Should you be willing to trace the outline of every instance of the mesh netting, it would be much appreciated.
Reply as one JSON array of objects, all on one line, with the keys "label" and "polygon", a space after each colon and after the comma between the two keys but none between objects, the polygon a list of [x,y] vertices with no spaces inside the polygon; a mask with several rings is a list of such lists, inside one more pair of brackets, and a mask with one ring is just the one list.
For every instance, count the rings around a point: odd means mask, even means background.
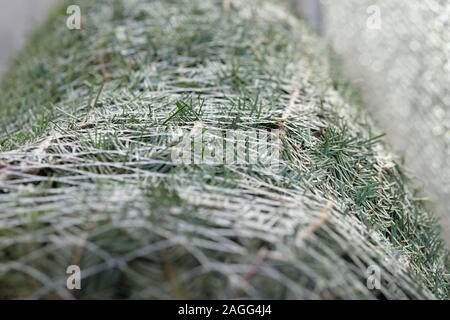
[{"label": "mesh netting", "polygon": [[[86,1],[81,4],[84,16],[82,31],[68,31],[60,15],[56,15],[23,52],[22,58],[32,51],[34,56],[15,65],[4,84],[0,107],[2,123],[0,165],[0,297],[64,298],[446,298],[449,294],[447,259],[435,223],[409,185],[403,171],[371,127],[357,96],[336,74],[327,49],[301,22],[270,1],[212,1],[178,1]],[[280,142],[277,166],[268,166],[261,161],[250,164],[225,163],[221,165],[174,162],[173,152],[182,136],[173,133],[182,128],[187,136],[200,127],[212,132],[240,130],[250,157],[255,152],[244,133],[277,130]],[[79,265],[82,271],[81,290],[67,290],[67,266]],[[367,285],[369,270],[380,270],[380,288]]]},{"label": "mesh netting", "polygon": [[418,176],[435,203],[437,211],[442,217],[448,242],[450,246],[450,217],[448,209],[450,204],[450,92],[448,88],[450,81],[450,2],[446,0],[400,1],[378,0],[374,1],[346,0],[322,0],[325,17],[325,33],[332,41],[338,53],[343,56],[349,70],[363,90],[371,112],[389,136],[394,146],[404,154],[408,165]]}]

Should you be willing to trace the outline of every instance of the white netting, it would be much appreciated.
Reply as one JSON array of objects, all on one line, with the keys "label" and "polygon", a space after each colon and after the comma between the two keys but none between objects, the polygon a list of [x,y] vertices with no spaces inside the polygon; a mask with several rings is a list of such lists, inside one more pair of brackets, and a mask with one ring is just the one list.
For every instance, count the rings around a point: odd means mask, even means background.
[{"label": "white netting", "polygon": [[[49,45],[42,57],[20,68],[35,70],[47,59],[55,60],[37,83],[44,83],[46,76],[63,78],[55,90],[61,98],[52,105],[51,120],[41,131],[32,128],[44,105],[38,97],[32,112],[15,116],[13,112],[5,113],[2,138],[4,151],[0,155],[0,296],[43,298],[292,298],[440,298],[448,296],[447,261],[433,223],[380,139],[372,134],[364,111],[353,99],[352,91],[333,78],[327,48],[300,22],[281,7],[267,1],[234,1],[226,11],[218,1],[115,1],[113,6],[107,1],[81,3],[88,26],[78,34],[68,36],[62,26],[54,31],[69,48],[58,51],[60,44]],[[217,132],[223,130],[280,130],[281,149],[278,166],[225,164],[217,166],[173,163],[172,150],[178,145],[172,134],[174,128],[192,129],[200,125]],[[66,290],[66,267],[78,264],[82,270],[82,290]],[[372,290],[367,284],[368,271],[374,269],[380,271],[380,288]],[[19,143],[23,133],[28,140]]]}]

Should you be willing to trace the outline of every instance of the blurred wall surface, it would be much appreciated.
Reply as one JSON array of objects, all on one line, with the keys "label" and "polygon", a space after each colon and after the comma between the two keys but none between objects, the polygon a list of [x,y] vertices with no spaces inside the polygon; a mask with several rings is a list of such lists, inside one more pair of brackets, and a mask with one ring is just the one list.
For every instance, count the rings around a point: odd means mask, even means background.
[{"label": "blurred wall surface", "polygon": [[34,27],[46,17],[48,11],[57,0],[0,0],[0,75],[6,71],[8,65],[8,61],[15,52],[22,47],[26,39],[26,35],[33,30]]},{"label": "blurred wall surface", "polygon": [[[447,243],[450,244],[450,43],[450,0],[423,0],[419,1],[403,0],[298,0],[303,13],[312,23],[328,39],[344,62],[344,70],[360,87],[366,102],[379,127],[387,133],[388,137],[395,149],[405,156],[406,163],[428,194],[435,206],[435,210],[441,218]],[[320,21],[307,8],[313,1],[322,11]]]},{"label": "blurred wall surface", "polygon": [[324,30],[324,26],[323,15],[322,5],[321,1],[317,0],[293,0],[297,2],[297,6],[301,14],[308,19],[313,28],[320,34],[322,34]]}]

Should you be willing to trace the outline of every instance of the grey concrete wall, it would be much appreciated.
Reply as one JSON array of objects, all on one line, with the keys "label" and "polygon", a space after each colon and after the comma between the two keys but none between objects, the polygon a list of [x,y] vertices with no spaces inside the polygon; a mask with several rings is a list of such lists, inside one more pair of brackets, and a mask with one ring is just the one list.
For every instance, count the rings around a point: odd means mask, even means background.
[{"label": "grey concrete wall", "polygon": [[0,75],[4,73],[11,57],[16,51],[22,47],[26,39],[26,35],[40,22],[44,20],[51,6],[58,2],[56,0],[0,0]]}]

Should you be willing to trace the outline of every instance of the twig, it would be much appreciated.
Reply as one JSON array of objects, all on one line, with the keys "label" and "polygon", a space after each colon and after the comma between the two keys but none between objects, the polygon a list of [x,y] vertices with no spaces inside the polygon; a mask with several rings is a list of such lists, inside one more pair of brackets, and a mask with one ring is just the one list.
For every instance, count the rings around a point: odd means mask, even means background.
[{"label": "twig", "polygon": [[108,71],[106,67],[105,58],[103,54],[99,60],[100,64],[100,69],[103,80],[104,83],[113,79],[113,77],[109,71]]},{"label": "twig", "polygon": [[[253,263],[251,268],[250,269],[246,274],[243,279],[244,282],[248,282],[257,272],[259,268],[267,256],[269,252],[269,250],[265,247],[261,247],[263,248],[260,248]],[[241,285],[237,287],[233,294],[233,298],[239,298],[242,294],[243,290],[243,286]]]},{"label": "twig", "polygon": [[72,265],[79,265],[81,261],[81,258],[83,254],[84,250],[89,234],[89,232],[87,231],[82,234],[79,242],[75,250],[73,259],[72,260]]},{"label": "twig", "polygon": [[302,230],[297,234],[296,241],[297,246],[299,246],[303,245],[304,241],[309,237],[318,229],[325,223],[328,221],[331,215],[334,204],[330,201],[329,201],[326,206],[319,215],[315,221],[306,228]]},{"label": "twig", "polygon": [[8,164],[0,162],[0,186],[1,188],[1,184],[8,179],[8,175],[6,171],[8,166]]},{"label": "twig", "polygon": [[231,6],[231,2],[233,1],[229,0],[223,0],[223,8],[226,10],[230,10]]},{"label": "twig", "polygon": [[295,106],[295,103],[298,98],[300,91],[299,87],[298,89],[297,87],[292,94],[290,98],[289,102],[282,115],[282,117],[281,119],[283,122],[287,120],[291,114]]},{"label": "twig", "polygon": [[83,120],[80,126],[80,128],[85,128],[87,125],[87,123],[89,116],[94,109],[95,109],[101,94],[104,88],[105,84],[103,81],[99,90],[96,95],[92,98],[89,107],[90,105],[90,107]]},{"label": "twig", "polygon": [[61,136],[61,134],[55,131],[56,132],[53,132],[46,138],[35,147],[31,152],[32,155],[39,155],[45,152],[50,146],[52,141],[55,140],[59,139]]},{"label": "twig", "polygon": [[165,251],[161,249],[158,253],[162,263],[165,277],[168,279],[171,287],[171,292],[172,296],[176,299],[181,299],[182,295],[178,285],[178,282],[176,278],[176,274],[173,270],[171,265],[168,262]]}]

